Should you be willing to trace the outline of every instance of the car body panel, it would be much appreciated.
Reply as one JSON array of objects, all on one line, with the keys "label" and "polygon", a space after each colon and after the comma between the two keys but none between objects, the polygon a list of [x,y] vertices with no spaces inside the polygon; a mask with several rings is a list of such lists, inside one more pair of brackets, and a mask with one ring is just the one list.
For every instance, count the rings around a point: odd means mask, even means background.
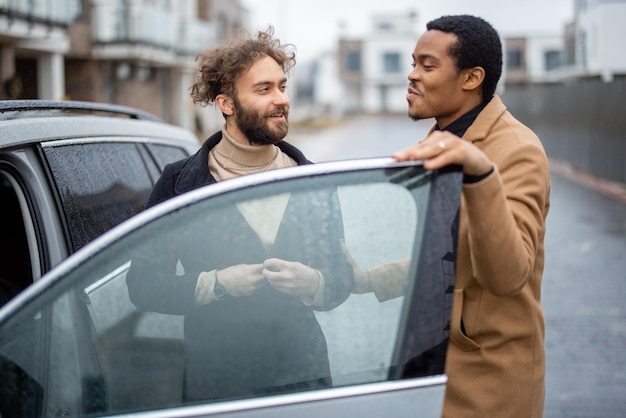
[{"label": "car body panel", "polygon": [[115,118],[112,124],[110,119],[97,116],[73,116],[64,118],[58,117],[36,117],[36,124],[30,119],[2,120],[2,135],[0,135],[0,148],[19,146],[25,144],[36,142],[70,139],[85,140],[96,137],[117,137],[136,138],[141,141],[146,142],[151,139],[171,142],[172,138],[176,138],[180,147],[181,143],[190,149],[197,149],[198,145],[197,139],[188,131],[182,128],[158,122]]},{"label": "car body panel", "polygon": [[218,404],[184,407],[143,413],[135,413],[122,416],[161,418],[194,417],[216,417],[239,418],[252,416],[262,418],[290,418],[295,416],[303,418],[329,417],[340,418],[349,416],[370,417],[404,417],[437,418],[441,417],[441,408],[445,391],[446,375],[441,375],[430,378],[416,379],[380,383],[312,392],[222,403]]}]

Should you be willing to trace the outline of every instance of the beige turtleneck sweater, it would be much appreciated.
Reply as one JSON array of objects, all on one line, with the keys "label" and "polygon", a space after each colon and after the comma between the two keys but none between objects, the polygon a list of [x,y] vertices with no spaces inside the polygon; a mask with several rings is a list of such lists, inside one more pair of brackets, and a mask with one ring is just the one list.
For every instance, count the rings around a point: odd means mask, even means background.
[{"label": "beige turtleneck sweater", "polygon": [[256,145],[242,144],[238,142],[229,135],[224,127],[222,130],[223,139],[209,152],[209,168],[210,172],[217,181],[222,181],[248,174],[251,174],[276,169],[296,166],[298,163],[285,154],[276,145]]},{"label": "beige turtleneck sweater", "polygon": [[[218,182],[250,174],[276,169],[296,166],[297,162],[284,153],[276,145],[252,145],[239,143],[229,135],[224,127],[222,131],[222,140],[209,152],[208,165],[209,171]],[[288,193],[274,197],[243,202],[236,205],[252,228],[256,232],[267,251],[272,247],[289,198]],[[195,294],[197,303],[202,304],[210,303],[217,300],[213,292],[216,279],[216,270],[208,272],[202,272],[199,276]],[[312,298],[301,298],[304,304],[317,305],[323,303],[323,275],[318,271],[320,282],[317,294]]]}]

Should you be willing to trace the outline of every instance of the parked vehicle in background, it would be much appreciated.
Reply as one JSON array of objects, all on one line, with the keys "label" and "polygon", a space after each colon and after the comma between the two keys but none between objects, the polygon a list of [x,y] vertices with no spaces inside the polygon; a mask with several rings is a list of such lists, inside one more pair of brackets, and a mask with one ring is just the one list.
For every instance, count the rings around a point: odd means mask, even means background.
[{"label": "parked vehicle in background", "polygon": [[95,238],[143,209],[152,187],[167,163],[187,156],[199,147],[197,139],[191,132],[164,122],[154,116],[136,109],[115,105],[85,102],[28,100],[28,101],[0,101],[0,240],[0,304],[11,298],[68,256]]}]

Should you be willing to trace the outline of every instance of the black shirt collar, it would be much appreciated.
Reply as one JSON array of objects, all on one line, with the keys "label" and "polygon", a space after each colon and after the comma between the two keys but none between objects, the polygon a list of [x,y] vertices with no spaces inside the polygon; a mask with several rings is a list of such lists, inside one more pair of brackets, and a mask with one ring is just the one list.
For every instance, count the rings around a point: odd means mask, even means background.
[{"label": "black shirt collar", "polygon": [[475,120],[480,113],[486,106],[490,102],[488,100],[482,102],[477,106],[461,116],[443,129],[440,128],[439,125],[435,125],[435,130],[442,130],[447,131],[457,136],[462,137]]}]

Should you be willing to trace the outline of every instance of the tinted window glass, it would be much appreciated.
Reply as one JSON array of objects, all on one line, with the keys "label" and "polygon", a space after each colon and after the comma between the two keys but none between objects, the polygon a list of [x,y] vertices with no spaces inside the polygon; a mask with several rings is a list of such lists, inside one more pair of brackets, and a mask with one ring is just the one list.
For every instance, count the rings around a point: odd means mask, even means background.
[{"label": "tinted window glass", "polygon": [[152,184],[154,185],[160,176],[162,171],[162,169],[157,166],[157,162],[153,156],[145,146],[139,146],[138,149],[142,157],[145,164],[147,170],[149,174],[152,179]]},{"label": "tinted window glass", "polygon": [[187,153],[183,149],[175,147],[157,144],[147,144],[148,148],[154,157],[161,172],[167,164],[187,157]]},{"label": "tinted window glass", "polygon": [[74,252],[101,234],[143,209],[152,188],[152,183],[142,159],[135,144],[121,143],[98,143],[49,147],[43,148],[61,198]]},{"label": "tinted window glass", "polygon": [[[42,410],[52,415],[62,409],[74,410],[76,417],[96,411],[116,413],[203,402],[215,402],[378,382],[399,378],[402,359],[398,349],[412,344],[423,350],[445,339],[445,280],[441,260],[453,245],[447,220],[444,234],[426,233],[438,220],[426,218],[433,192],[431,188],[432,174],[415,167],[310,177],[264,185],[214,197],[171,212],[116,241],[74,271],[0,328],[0,356],[23,372],[18,382],[26,380],[44,394]],[[342,242],[359,265],[371,273],[370,289],[356,295],[351,270]],[[446,248],[435,250],[432,272],[421,272],[416,254],[434,251],[428,238],[439,234]],[[42,359],[26,339],[41,332],[28,330],[34,319],[44,329],[46,353]],[[217,295],[215,277],[228,292],[220,299]],[[14,383],[8,399],[19,397],[22,390]],[[429,314],[409,317],[415,305]],[[431,374],[442,374],[442,366],[432,367]],[[311,290],[306,284],[312,276],[315,285]],[[452,198],[453,212],[459,203]]]}]

